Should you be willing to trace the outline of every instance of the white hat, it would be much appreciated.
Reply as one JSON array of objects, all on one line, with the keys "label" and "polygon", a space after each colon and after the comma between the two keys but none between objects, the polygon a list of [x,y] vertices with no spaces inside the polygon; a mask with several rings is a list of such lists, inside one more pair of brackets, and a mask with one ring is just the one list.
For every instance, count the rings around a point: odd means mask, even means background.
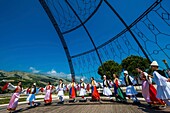
[{"label": "white hat", "polygon": [[105,77],[106,77],[106,75],[102,76]]},{"label": "white hat", "polygon": [[32,84],[36,86],[36,83],[34,83]]},{"label": "white hat", "polygon": [[157,62],[155,61],[154,61],[149,65],[154,66],[159,66]]},{"label": "white hat", "polygon": [[126,70],[122,73],[127,74],[128,74],[128,71]]},{"label": "white hat", "polygon": [[79,80],[83,81],[85,79],[82,78]]}]

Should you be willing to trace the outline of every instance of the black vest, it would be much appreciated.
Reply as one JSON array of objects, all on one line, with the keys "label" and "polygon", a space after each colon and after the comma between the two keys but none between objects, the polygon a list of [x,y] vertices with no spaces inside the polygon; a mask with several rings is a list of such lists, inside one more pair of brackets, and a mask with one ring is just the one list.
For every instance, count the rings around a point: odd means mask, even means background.
[{"label": "black vest", "polygon": [[157,73],[158,71],[158,73],[166,78],[167,78],[167,77],[164,71],[160,70],[156,70]]},{"label": "black vest", "polygon": [[[124,80],[126,84],[126,86],[130,85],[134,85],[133,84],[130,79],[128,75],[128,78],[129,84],[127,84],[126,77],[124,77]],[[126,76],[127,76],[127,75],[126,74]]]},{"label": "black vest", "polygon": [[63,85],[65,84],[62,83],[61,87],[60,86],[60,85],[59,83],[59,88],[61,88],[63,88]]},{"label": "black vest", "polygon": [[[33,88],[34,86],[34,89],[32,93],[33,94],[37,93],[36,92],[36,86],[34,84]],[[31,90],[32,90],[32,89],[31,88]]]},{"label": "black vest", "polygon": [[105,79],[104,81],[103,79],[103,87],[109,87],[110,89],[110,86],[107,80],[106,79],[106,83],[107,85],[104,84]]}]

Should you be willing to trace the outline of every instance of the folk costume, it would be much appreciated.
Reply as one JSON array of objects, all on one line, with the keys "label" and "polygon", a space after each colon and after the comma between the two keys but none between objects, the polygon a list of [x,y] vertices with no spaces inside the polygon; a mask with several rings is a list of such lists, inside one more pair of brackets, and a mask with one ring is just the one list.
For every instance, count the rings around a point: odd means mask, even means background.
[{"label": "folk costume", "polygon": [[18,105],[19,98],[21,93],[22,93],[22,87],[18,85],[19,86],[15,86],[10,83],[7,83],[2,89],[3,91],[7,89],[14,91],[14,92],[11,98],[8,107],[7,105],[7,110],[10,111],[15,111]]},{"label": "folk costume", "polygon": [[112,91],[111,93],[109,82],[106,80],[106,76],[104,74],[103,78],[104,76],[103,85],[103,95],[109,96],[111,100]]},{"label": "folk costume", "polygon": [[41,88],[41,91],[46,93],[45,94],[44,100],[45,104],[51,104],[52,102],[52,92],[54,87],[53,86],[49,84],[49,86],[48,84],[45,88]]},{"label": "folk costume", "polygon": [[92,100],[100,100],[100,95],[99,95],[96,85],[97,87],[97,84],[95,80],[93,80],[91,81],[92,95]]},{"label": "folk costume", "polygon": [[157,67],[157,69],[154,70],[153,75],[153,80],[157,85],[157,93],[156,97],[163,100],[163,102],[164,100],[169,107],[170,105],[170,101],[169,103],[170,97],[170,82],[166,82],[169,80],[165,77],[163,76],[162,75],[158,70],[157,72],[158,68],[158,64],[156,61],[153,61],[151,64],[152,68]]},{"label": "folk costume", "polygon": [[81,81],[79,85],[80,89],[80,90],[79,96],[83,97],[81,98],[84,99],[84,97],[87,93],[86,94],[86,89],[87,85],[85,84],[83,79],[81,79]]},{"label": "folk costume", "polygon": [[66,88],[64,84],[62,83],[60,83],[56,88],[57,93],[58,91],[58,96],[60,100],[61,103],[65,102],[64,101],[64,96],[63,98],[64,94],[64,90],[66,90]]},{"label": "folk costume", "polygon": [[142,79],[142,94],[146,102],[151,105],[165,105],[165,104],[162,100],[157,98],[156,96],[157,92],[155,88],[152,84],[152,78],[150,78],[146,72],[141,72],[140,76]]},{"label": "folk costume", "polygon": [[128,75],[128,71],[124,71],[124,76],[125,74],[124,80],[127,87],[126,88],[126,95],[130,98],[131,96],[131,100],[132,99],[134,103],[139,103],[139,101],[136,96],[138,94],[133,85],[135,82],[135,81],[132,77]]},{"label": "folk costume", "polygon": [[117,101],[126,102],[127,100],[126,101],[126,96],[123,92],[121,88],[119,86],[120,82],[119,84],[119,79],[117,78],[115,78],[113,82],[114,84],[113,83],[114,87],[114,93],[116,100]]},{"label": "folk costume", "polygon": [[36,98],[35,96],[37,88],[36,90],[36,83],[34,83],[32,87],[33,88],[27,89],[27,93],[29,94],[26,100],[28,101],[30,106],[34,105],[34,102]]},{"label": "folk costume", "polygon": [[73,80],[73,82],[69,84],[70,89],[69,92],[69,97],[75,100],[77,94],[76,93],[76,87],[77,87],[75,82]]}]

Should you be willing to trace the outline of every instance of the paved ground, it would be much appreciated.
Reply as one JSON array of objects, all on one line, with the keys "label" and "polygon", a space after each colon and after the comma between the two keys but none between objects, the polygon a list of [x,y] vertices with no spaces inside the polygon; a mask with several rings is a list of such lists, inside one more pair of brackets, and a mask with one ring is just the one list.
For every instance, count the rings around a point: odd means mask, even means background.
[{"label": "paved ground", "polygon": [[[165,109],[161,110],[157,108],[152,108],[148,107],[146,103],[143,101],[141,101],[141,105],[132,105],[131,101],[126,104],[114,102],[111,102],[106,99],[101,102],[89,102],[91,101],[83,102],[69,103],[68,100],[62,105],[55,103],[58,101],[52,101],[54,102],[50,105],[44,105],[44,103],[42,102],[38,102],[38,106],[33,108],[29,108],[27,104],[20,104],[17,109],[14,113],[51,113],[170,113],[170,107],[168,107]],[[1,106],[0,109],[0,113],[7,113],[6,106]]]}]

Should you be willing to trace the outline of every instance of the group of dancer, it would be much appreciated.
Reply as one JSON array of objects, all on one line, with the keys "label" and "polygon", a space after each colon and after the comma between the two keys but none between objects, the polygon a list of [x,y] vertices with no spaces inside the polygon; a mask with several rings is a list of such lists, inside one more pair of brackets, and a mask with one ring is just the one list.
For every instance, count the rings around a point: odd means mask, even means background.
[{"label": "group of dancer", "polygon": [[[51,85],[51,82],[48,82],[48,84],[45,88],[41,88],[37,89],[36,87],[36,83],[34,83],[31,87],[26,90],[26,92],[28,96],[27,100],[30,106],[35,106],[35,94],[40,91],[45,93],[45,95],[44,100],[45,104],[51,104],[52,102],[52,92],[56,92],[58,96],[60,101],[59,103],[62,104],[64,103],[64,95],[66,91],[69,91],[69,97],[76,103],[77,91],[79,91],[79,96],[81,96],[83,101],[87,99],[85,97],[90,90],[91,88],[91,96],[92,100],[96,100],[99,101],[101,100],[100,95],[97,89],[98,85],[98,84],[92,76],[91,78],[91,82],[90,84],[86,84],[83,79],[80,79],[80,81],[77,85],[74,80],[74,78],[71,83],[67,85],[64,84],[62,79],[59,80],[59,84],[56,86]],[[142,81],[142,94],[144,98],[149,105],[149,106],[158,105],[163,107],[170,106],[170,101],[169,103],[170,97],[170,79],[166,78],[160,70],[158,70],[159,66],[157,62],[153,61],[151,64],[151,67],[153,71],[153,72],[152,76],[143,71],[138,68],[135,69],[140,73],[140,78]],[[114,92],[115,100],[121,102],[127,102],[126,96],[133,101],[134,104],[140,104],[140,102],[137,98],[136,95],[139,93],[135,90],[134,83],[135,85],[135,80],[127,73],[129,72],[125,70],[123,73],[124,75],[124,79],[126,86],[126,91],[125,95],[120,87],[119,88],[120,82],[118,76],[119,75],[113,74],[113,76],[114,80],[111,82],[107,80],[107,76],[103,75],[103,95],[107,96],[108,97],[112,100],[113,100],[112,96],[113,94],[110,88],[112,87],[114,88]],[[14,90],[14,92],[10,100],[7,110],[12,111],[16,109],[20,95],[24,91],[22,87],[22,83],[20,81],[17,86],[13,86],[11,83],[7,83],[3,88],[3,90],[7,89]],[[152,84],[152,81],[156,83],[157,87],[156,89]]]}]

